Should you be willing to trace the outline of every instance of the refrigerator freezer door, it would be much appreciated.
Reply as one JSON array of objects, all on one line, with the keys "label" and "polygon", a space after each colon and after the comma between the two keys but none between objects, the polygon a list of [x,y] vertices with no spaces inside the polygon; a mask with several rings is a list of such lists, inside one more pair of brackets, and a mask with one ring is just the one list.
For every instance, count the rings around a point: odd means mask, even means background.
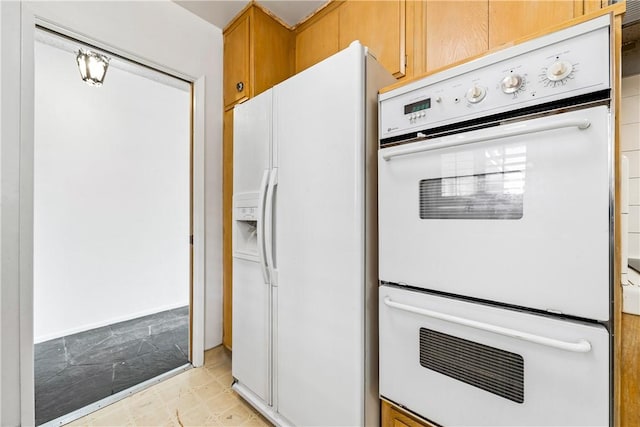
[{"label": "refrigerator freezer door", "polygon": [[233,258],[233,335],[232,376],[267,403],[271,405],[271,354],[270,350],[271,332],[271,289],[269,284],[264,282],[259,263],[239,258]]},{"label": "refrigerator freezer door", "polygon": [[254,260],[233,257],[233,335],[232,374],[240,383],[262,399],[267,404],[271,404],[272,387],[271,382],[271,289],[264,259],[264,203],[269,172],[271,165],[272,91],[270,90],[234,108],[234,197],[238,198],[242,193],[257,193],[256,235],[257,255]]},{"label": "refrigerator freezer door", "polygon": [[272,103],[272,90],[269,90],[244,103],[236,106],[234,110],[234,128],[233,155],[234,163],[233,190],[234,194],[260,191],[260,185],[264,170],[270,169],[271,147]]},{"label": "refrigerator freezer door", "polygon": [[274,138],[277,154],[278,184],[275,196],[275,266],[278,272],[278,291],[276,317],[276,369],[277,411],[295,425],[350,426],[363,425],[364,351],[364,116],[364,48],[355,42],[347,49],[295,76],[274,88]]}]

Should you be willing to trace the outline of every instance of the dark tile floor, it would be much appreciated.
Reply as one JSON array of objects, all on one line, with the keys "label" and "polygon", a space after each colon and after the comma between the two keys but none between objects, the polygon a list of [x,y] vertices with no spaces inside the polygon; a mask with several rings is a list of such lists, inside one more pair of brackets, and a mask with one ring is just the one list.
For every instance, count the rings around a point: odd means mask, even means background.
[{"label": "dark tile floor", "polygon": [[188,363],[188,307],[182,307],[56,339],[35,345],[35,389],[36,425],[42,424],[178,367]]}]

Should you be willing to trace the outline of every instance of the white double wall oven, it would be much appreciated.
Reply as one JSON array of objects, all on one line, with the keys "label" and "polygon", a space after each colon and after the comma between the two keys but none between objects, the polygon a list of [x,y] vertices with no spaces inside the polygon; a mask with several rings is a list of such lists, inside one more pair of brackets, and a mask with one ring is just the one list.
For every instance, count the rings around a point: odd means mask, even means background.
[{"label": "white double wall oven", "polygon": [[605,16],[492,54],[380,95],[379,205],[380,341],[380,396],[441,425],[609,425],[610,415],[610,377],[613,235],[613,161],[611,99],[610,17]]}]

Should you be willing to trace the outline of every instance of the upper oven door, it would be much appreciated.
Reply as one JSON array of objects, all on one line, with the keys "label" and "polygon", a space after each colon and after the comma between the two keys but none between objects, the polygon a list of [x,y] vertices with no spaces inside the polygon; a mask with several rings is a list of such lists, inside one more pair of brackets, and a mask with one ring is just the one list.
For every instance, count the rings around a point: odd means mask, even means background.
[{"label": "upper oven door", "polygon": [[600,106],[430,140],[381,149],[379,153],[379,254],[380,280],[598,320],[609,320],[610,216],[611,201],[610,116],[607,106]]}]

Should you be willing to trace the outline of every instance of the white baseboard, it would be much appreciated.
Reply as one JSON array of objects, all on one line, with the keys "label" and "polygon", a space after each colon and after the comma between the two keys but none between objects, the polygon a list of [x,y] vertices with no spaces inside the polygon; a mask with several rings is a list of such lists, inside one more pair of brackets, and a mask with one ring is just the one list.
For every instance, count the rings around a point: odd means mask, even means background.
[{"label": "white baseboard", "polygon": [[106,326],[121,322],[130,320],[149,315],[182,307],[189,305],[188,301],[181,303],[162,306],[113,318],[107,319],[103,321],[87,324],[81,326],[60,331],[53,333],[35,337],[34,340],[34,344],[45,342],[54,339]]}]

